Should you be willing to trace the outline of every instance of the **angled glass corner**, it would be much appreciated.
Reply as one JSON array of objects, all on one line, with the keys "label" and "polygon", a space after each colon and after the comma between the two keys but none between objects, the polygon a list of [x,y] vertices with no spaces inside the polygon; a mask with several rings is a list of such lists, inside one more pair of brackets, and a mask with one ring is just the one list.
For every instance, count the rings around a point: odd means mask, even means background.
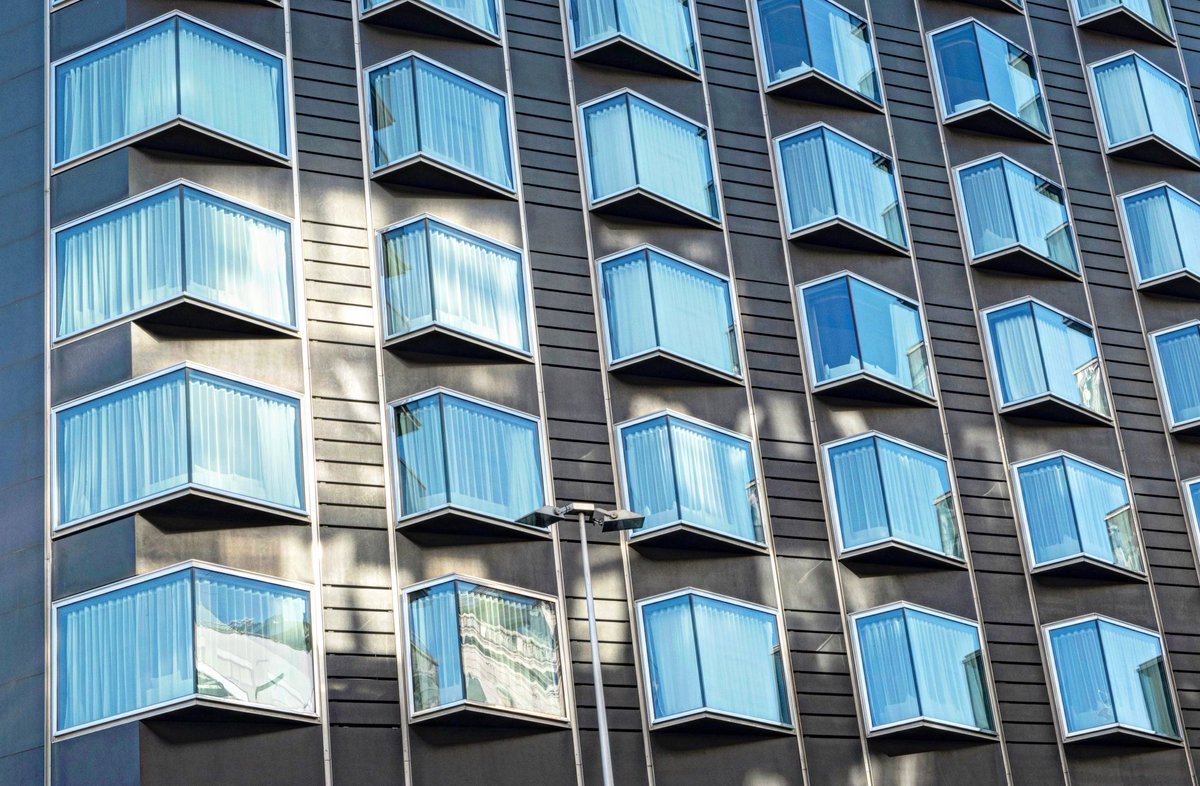
[{"label": "angled glass corner", "polygon": [[291,518],[303,517],[306,511],[301,447],[300,398],[184,364],[111,388],[53,409],[54,467],[54,528],[59,531],[159,506],[189,495]]},{"label": "angled glass corner", "polygon": [[667,547],[691,548],[752,547],[757,551],[765,545],[754,454],[749,438],[670,412],[616,426],[624,503],[629,510],[645,515],[644,527],[635,534],[635,540]]},{"label": "angled glass corner", "polygon": [[767,91],[791,98],[871,110],[882,110],[882,96],[869,27],[866,21],[830,0],[755,0],[753,6]]},{"label": "angled glass corner", "polygon": [[1136,38],[1157,43],[1173,44],[1175,40],[1174,28],[1168,3],[1164,0],[1073,0],[1072,5],[1078,26],[1116,35]]},{"label": "angled glass corner", "polygon": [[248,330],[257,325],[295,331],[296,325],[291,223],[190,184],[177,183],[138,197],[54,230],[52,243],[55,287],[55,340],[63,340],[116,322],[165,309],[175,303],[196,302],[245,322]]},{"label": "angled glass corner", "polygon": [[931,404],[934,400],[928,349],[918,304],[851,273],[842,273],[799,286],[807,360],[815,381],[814,392],[895,403]]},{"label": "angled glass corner", "polygon": [[907,254],[908,240],[898,194],[898,186],[892,159],[823,124],[775,139],[789,237],[794,240],[850,249],[902,255]]},{"label": "angled glass corner", "polygon": [[1109,154],[1148,162],[1194,169],[1200,168],[1200,136],[1191,100],[1185,86],[1177,79],[1134,51],[1087,66],[1097,98],[1097,109],[1106,150]]},{"label": "angled glass corner", "polygon": [[1064,452],[1016,464],[1013,468],[1020,519],[1026,530],[1033,571],[1085,577],[1120,578],[1144,578],[1145,568],[1127,481],[1123,475]]},{"label": "angled glass corner", "polygon": [[1170,185],[1163,184],[1122,196],[1118,201],[1124,221],[1123,226],[1135,277],[1139,288],[1160,294],[1200,300],[1200,249],[1192,239],[1200,235],[1200,202]]},{"label": "angled glass corner", "polygon": [[988,27],[972,19],[929,33],[930,47],[936,77],[935,82],[943,119],[949,125],[956,125],[976,131],[1043,141],[1049,141],[1049,125],[1034,57]]},{"label": "angled glass corner", "polygon": [[[283,164],[289,159],[289,134],[283,58],[276,54],[176,12],[137,28],[52,64],[54,123],[53,166],[59,168],[78,163],[115,147],[154,137],[156,144],[175,145],[179,134],[197,132],[218,142],[217,155]],[[188,144],[185,148],[192,153],[212,146]]]},{"label": "angled glass corner", "polygon": [[850,615],[850,628],[868,736],[903,734],[994,738],[996,731],[991,693],[977,623],[934,610],[900,602]]},{"label": "angled glass corner", "polygon": [[399,528],[418,533],[499,535],[504,534],[547,535],[547,528],[525,524],[521,521],[546,502],[542,460],[541,422],[532,416],[441,388],[390,405]]},{"label": "angled glass corner", "polygon": [[1179,744],[1180,735],[1172,689],[1166,671],[1161,637],[1157,633],[1098,615],[1090,615],[1042,627],[1049,651],[1050,669],[1063,739],[1067,742],[1091,740],[1099,742],[1106,738]]},{"label": "angled glass corner", "polygon": [[679,726],[749,727],[769,732],[790,733],[792,718],[781,653],[779,616],[776,610],[692,589],[688,589],[638,601],[636,605],[651,731]]},{"label": "angled glass corner", "polygon": [[377,24],[432,35],[495,43],[500,43],[499,17],[496,0],[358,0],[360,19],[365,23]]},{"label": "angled glass corner", "polygon": [[687,261],[647,246],[599,261],[603,319],[610,367],[613,371],[714,382],[734,382],[742,378],[739,350],[728,279]]},{"label": "angled glass corner", "polygon": [[396,184],[515,197],[511,128],[506,94],[413,52],[366,70],[367,108],[370,131],[370,156],[372,176]]},{"label": "angled glass corner", "polygon": [[1029,275],[1078,278],[1080,266],[1074,237],[1062,188],[1003,155],[955,168],[955,176],[967,230],[971,263],[979,266]]},{"label": "angled glass corner", "polygon": [[567,722],[564,698],[557,602],[549,596],[453,575],[407,588],[402,592],[409,716],[415,722],[453,722],[465,713],[494,726],[525,722],[564,726]]},{"label": "angled glass corner", "polygon": [[520,251],[426,215],[385,230],[380,235],[385,338],[388,347],[441,354],[476,356],[505,356],[530,360],[524,260]]},{"label": "angled glass corner", "polygon": [[576,57],[619,68],[632,69],[667,75],[697,76],[701,72],[691,0],[569,0],[569,26],[572,48]]},{"label": "angled glass corner", "polygon": [[1170,431],[1188,435],[1200,434],[1200,322],[1194,321],[1150,333],[1152,355]]},{"label": "angled glass corner", "polygon": [[74,734],[190,706],[201,706],[311,721],[317,717],[309,589],[302,586],[198,563],[186,563],[55,602],[53,606],[54,735]]},{"label": "angled glass corner", "polygon": [[1111,422],[1111,411],[1092,327],[1031,298],[984,310],[985,343],[991,362],[1001,412],[1059,422],[1107,423]]},{"label": "angled glass corner", "polygon": [[581,106],[580,111],[589,200],[591,209],[643,220],[717,227],[721,219],[714,179],[714,165],[708,129],[627,89],[616,94]]},{"label": "angled glass corner", "polygon": [[959,519],[950,481],[948,462],[943,456],[882,434],[869,433],[824,445],[825,468],[831,492],[831,510],[838,549],[842,558],[903,564],[946,566],[963,566],[964,560]]}]

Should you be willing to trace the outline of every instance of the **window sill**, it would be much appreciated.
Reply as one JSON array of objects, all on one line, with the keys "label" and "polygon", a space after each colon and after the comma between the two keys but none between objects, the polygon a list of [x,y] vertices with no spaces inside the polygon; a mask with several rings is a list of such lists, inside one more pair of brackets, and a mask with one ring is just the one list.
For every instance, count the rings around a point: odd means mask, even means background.
[{"label": "window sill", "polygon": [[706,734],[717,733],[771,736],[782,735],[790,736],[795,734],[793,727],[706,709],[664,721],[652,721],[650,727],[652,733],[673,733],[680,732]]},{"label": "window sill", "polygon": [[252,719],[273,720],[290,725],[311,725],[320,722],[316,713],[293,712],[254,705],[244,705],[234,701],[224,701],[196,694],[191,694],[180,699],[150,708],[103,720],[55,733],[54,738],[56,742],[125,724],[156,718],[165,720],[213,723]]},{"label": "window sill", "polygon": [[[675,556],[694,556],[694,552],[711,552],[730,555],[743,554],[764,554],[769,553],[765,545],[748,541],[683,522],[679,522],[631,536],[629,544],[645,556],[668,559]],[[674,552],[690,552],[685,555],[681,555]]]},{"label": "window sill", "polygon": [[184,532],[226,527],[263,526],[303,523],[310,521],[307,514],[190,485],[171,491],[159,496],[68,524],[54,530],[52,536],[56,538],[73,532],[135,515],[139,515],[163,528]]},{"label": "window sill", "polygon": [[1036,398],[1018,403],[1001,407],[1000,412],[1004,416],[1070,424],[1093,425],[1111,425],[1112,418],[1081,406],[1064,400],[1051,394],[1045,394]]},{"label": "window sill", "polygon": [[442,357],[481,359],[497,361],[532,362],[532,355],[515,349],[491,343],[485,340],[439,324],[433,324],[413,331],[401,334],[385,340],[383,346],[395,354],[403,356],[424,356],[431,359]]},{"label": "window sill", "polygon": [[1031,574],[1037,577],[1046,577],[1124,582],[1129,583],[1147,583],[1145,574],[1111,564],[1087,555],[1081,554],[1048,564],[1032,567]]},{"label": "window sill", "polygon": [[958,726],[930,719],[920,718],[878,730],[869,730],[866,735],[877,744],[884,743],[902,743],[905,750],[912,750],[917,743],[941,743],[958,741],[997,742],[998,738],[995,733]]},{"label": "window sill", "polygon": [[1003,249],[977,258],[971,261],[971,265],[978,268],[1041,278],[1050,278],[1062,280],[1082,281],[1080,274],[1063,267],[1047,258],[1019,245]]},{"label": "window sill", "polygon": [[414,715],[410,714],[410,723],[414,725],[437,727],[453,727],[539,729],[566,729],[570,727],[569,721],[564,717],[554,717],[513,709],[499,708],[471,702],[460,702],[455,704],[426,711]]},{"label": "window sill", "polygon": [[516,199],[516,191],[484,180],[420,153],[372,172],[372,179],[385,184],[481,196],[496,196],[508,199]]},{"label": "window sill", "polygon": [[853,375],[814,386],[813,394],[829,398],[839,398],[880,403],[930,407],[936,405],[936,400],[933,396],[920,393],[881,379],[866,372],[859,372]]},{"label": "window sill", "polygon": [[[475,42],[500,45],[501,37],[418,0],[395,0],[367,11],[360,11],[361,23],[411,31],[436,37],[455,38]],[[354,1],[361,10],[361,0]]]},{"label": "window sill", "polygon": [[1152,134],[1111,147],[1106,151],[1113,157],[1128,159],[1140,162],[1195,170],[1200,169],[1200,161]]},{"label": "window sill", "polygon": [[967,568],[964,559],[938,553],[893,539],[845,551],[839,557],[840,561],[847,564],[888,568],[910,568],[940,570],[959,570]]},{"label": "window sill", "polygon": [[1174,46],[1176,42],[1173,36],[1164,32],[1123,6],[1117,6],[1106,11],[1083,19],[1077,25],[1082,29],[1094,30],[1112,35]]},{"label": "window sill", "polygon": [[789,241],[824,246],[861,252],[878,253],[899,256],[909,256],[908,248],[890,241],[840,218],[836,217],[789,233]]},{"label": "window sill", "polygon": [[671,77],[679,77],[697,81],[700,77],[699,71],[676,62],[652,50],[622,33],[592,44],[575,52],[574,59],[581,61],[623,70],[631,70]]},{"label": "window sill", "polygon": [[770,95],[812,103],[829,105],[875,112],[883,112],[883,105],[846,86],[825,74],[814,69],[808,71],[767,86],[766,91]]},{"label": "window sill", "polygon": [[1161,736],[1148,732],[1126,727],[1113,725],[1099,730],[1078,732],[1064,737],[1064,743],[1073,747],[1100,746],[1111,752],[1114,746],[1123,746],[1141,748],[1183,748],[1183,742],[1179,739]]},{"label": "window sill", "polygon": [[949,117],[944,120],[945,126],[989,135],[1000,136],[1038,142],[1051,143],[1051,137],[1046,133],[1038,130],[992,104],[986,104]]},{"label": "window sill", "polygon": [[694,211],[640,187],[638,187],[592,204],[592,210],[597,213],[647,222],[672,224],[712,229],[720,229],[721,222],[711,216]]},{"label": "window sill", "polygon": [[1139,284],[1138,288],[1142,291],[1162,296],[1193,300],[1200,300],[1200,276],[1184,269]]},{"label": "window sill", "polygon": [[404,518],[396,523],[397,534],[403,534],[413,541],[425,545],[436,545],[461,543],[464,537],[472,538],[479,542],[490,542],[526,539],[534,540],[551,538],[551,530],[523,524],[515,521],[501,519],[455,507],[442,507],[434,510]]},{"label": "window sill", "polygon": [[722,371],[687,359],[666,350],[656,349],[644,354],[614,362],[608,367],[612,374],[651,377],[663,379],[722,385],[741,385],[743,381],[740,376]]}]

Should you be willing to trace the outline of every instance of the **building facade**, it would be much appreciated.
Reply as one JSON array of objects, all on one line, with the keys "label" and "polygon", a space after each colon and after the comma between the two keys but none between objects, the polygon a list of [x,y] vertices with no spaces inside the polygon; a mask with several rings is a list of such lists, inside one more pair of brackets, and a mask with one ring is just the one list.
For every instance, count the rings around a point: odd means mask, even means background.
[{"label": "building facade", "polygon": [[[1190,0],[218,0],[9,0],[0,23],[0,334],[0,746],[0,784],[15,786],[561,784],[1197,784],[1200,721],[1200,140],[1190,78],[1200,74],[1200,4]],[[644,515],[641,529],[587,535],[596,642],[590,632],[580,525],[533,514],[575,501]]]}]

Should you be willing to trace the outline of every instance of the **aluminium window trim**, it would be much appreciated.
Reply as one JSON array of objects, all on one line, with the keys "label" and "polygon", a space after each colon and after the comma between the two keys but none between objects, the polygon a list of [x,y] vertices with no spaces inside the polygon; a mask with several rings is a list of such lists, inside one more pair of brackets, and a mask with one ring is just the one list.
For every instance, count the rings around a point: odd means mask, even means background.
[{"label": "aluminium window trim", "polygon": [[[982,265],[1015,251],[1023,251],[1052,268],[1056,272],[1077,281],[1083,281],[1083,263],[1071,205],[1067,191],[1061,184],[1024,165],[1005,152],[999,152],[974,159],[952,167],[951,187],[957,207],[957,216],[961,227],[967,230],[962,234],[969,265]],[[996,161],[1010,164],[1057,190],[1067,220],[1061,225],[1069,231],[1074,258],[1078,269],[1073,270],[1028,246],[1018,238],[1014,242],[980,255],[976,254],[971,233],[971,222],[962,185],[962,174],[970,169],[988,164]],[[1007,175],[1002,169],[1005,181],[1005,193],[1008,198],[1007,206],[1009,214],[1013,214],[1012,194],[1009,190]],[[1014,217],[1014,233],[1016,222]]]},{"label": "aluminium window trim", "polygon": [[[400,588],[400,628],[403,638],[403,662],[408,719],[410,723],[448,715],[460,710],[474,711],[501,717],[513,717],[565,727],[570,722],[567,664],[571,663],[569,650],[563,632],[562,609],[556,596],[491,579],[482,579],[458,572],[451,572]],[[419,711],[415,710],[411,623],[409,607],[411,594],[443,584],[462,582],[517,596],[551,604],[555,617],[554,631],[559,661],[558,672],[562,713],[558,715],[516,708],[501,707],[465,698],[456,701]],[[462,649],[460,620],[456,618],[455,627],[459,642],[460,658]],[[457,618],[457,589],[456,585],[456,614]]]},{"label": "aluminium window trim", "polygon": [[[897,610],[921,613],[971,627],[975,632],[981,658],[981,675],[988,693],[988,707],[994,727],[999,725],[998,707],[989,654],[982,624],[978,621],[904,600],[872,607],[848,614],[847,619],[851,642],[850,656],[855,674],[854,682],[859,696],[858,702],[867,738],[884,736],[888,733],[916,727],[943,729],[994,741],[998,736],[998,729],[989,730],[931,717],[922,712],[914,717],[877,725],[872,722],[862,649],[857,624],[860,619],[877,616]],[[910,661],[915,661],[908,629],[908,622],[905,616],[905,641]],[[922,703],[918,686],[917,701],[920,709]]]},{"label": "aluminium window trim", "polygon": [[[870,39],[867,43],[871,53],[873,74],[880,96],[878,100],[854,89],[810,64],[799,73],[780,79],[770,79],[767,60],[762,17],[759,8],[764,0],[750,0],[750,10],[752,34],[757,45],[756,64],[762,77],[763,92],[768,94],[815,76],[834,88],[848,93],[851,98],[864,102],[875,109],[886,111],[886,97],[881,75],[882,71],[874,32],[869,20],[852,11],[836,0],[824,1],[862,23],[868,32]],[[807,36],[808,28],[808,18],[805,12],[805,0],[791,0],[800,8]]]},{"label": "aluminium window trim", "polygon": [[[297,236],[295,219],[185,178],[177,178],[161,185],[128,197],[51,228],[49,253],[50,279],[54,284],[49,289],[49,312],[53,323],[51,341],[52,347],[62,346],[117,326],[133,322],[183,303],[192,302],[251,323],[283,331],[292,336],[298,336],[301,305],[299,294],[296,244]],[[288,233],[288,263],[291,286],[291,309],[295,324],[284,323],[186,291],[186,280],[183,284],[184,291],[115,318],[67,334],[57,335],[57,320],[59,300],[58,281],[58,235],[75,227],[117,212],[136,203],[162,195],[174,189],[188,189],[286,225]],[[180,232],[185,231],[181,222]]]},{"label": "aluminium window trim", "polygon": [[1150,353],[1152,374],[1162,407],[1162,414],[1167,423],[1169,432],[1176,433],[1194,428],[1200,421],[1200,415],[1188,419],[1176,421],[1166,383],[1166,374],[1162,365],[1158,344],[1158,337],[1171,333],[1186,331],[1190,329],[1197,333],[1200,341],[1200,319],[1192,319],[1152,331],[1147,336]]},{"label": "aluminium window trim", "polygon": [[[1127,476],[1113,469],[1063,449],[1058,449],[1012,463],[1009,467],[1013,492],[1013,504],[1018,522],[1022,529],[1025,550],[1032,574],[1047,572],[1070,563],[1087,562],[1143,582],[1148,581],[1148,562],[1140,524],[1140,517],[1136,508],[1131,485]],[[1086,466],[1112,478],[1120,480],[1131,516],[1131,529],[1137,542],[1138,553],[1144,568],[1138,571],[1115,564],[1081,550],[1066,556],[1038,562],[1033,549],[1032,530],[1025,511],[1025,496],[1018,471],[1028,466],[1056,460],[1064,461],[1070,460]],[[1078,523],[1073,517],[1072,524],[1078,538],[1082,541]],[[1074,518],[1075,510],[1073,505],[1071,511]],[[1068,494],[1072,493],[1068,487]]]},{"label": "aluminium window trim", "polygon": [[[826,121],[822,120],[775,137],[770,141],[777,163],[777,185],[781,198],[785,229],[789,240],[801,240],[808,235],[832,225],[846,226],[884,244],[904,256],[910,256],[912,240],[906,202],[903,197],[898,165],[895,157],[863,142],[859,139],[837,129]],[[827,175],[830,179],[835,211],[833,216],[798,227],[791,227],[791,202],[786,184],[783,160],[783,143],[821,128],[825,134],[833,134],[887,162],[900,223],[904,236],[904,244],[899,244],[841,215],[837,197],[832,190],[832,174],[827,160],[825,167]]]},{"label": "aluminium window trim", "polygon": [[525,349],[505,345],[466,330],[444,324],[435,319],[428,326],[405,332],[388,334],[387,319],[381,320],[380,330],[384,345],[391,345],[432,328],[454,334],[472,342],[499,349],[524,360],[533,360],[533,338],[536,334],[536,325],[529,295],[531,271],[527,255],[522,248],[494,238],[437,216],[429,212],[422,213],[385,226],[375,231],[376,252],[380,261],[378,275],[380,286],[379,298],[381,307],[387,309],[385,280],[386,236],[391,233],[422,222],[431,222],[478,240],[483,245],[492,245],[515,256],[521,280],[520,288],[524,317],[522,325],[526,342],[530,346]]},{"label": "aluminium window trim", "polygon": [[[312,723],[320,721],[322,704],[318,659],[325,654],[318,652],[318,637],[310,633],[309,645],[314,691],[312,712],[282,710],[271,706],[213,696],[204,696],[195,691],[187,695],[64,729],[58,727],[59,628],[58,623],[61,608],[142,584],[177,573],[200,570],[295,590],[306,594],[310,631],[316,629],[313,609],[315,585],[197,559],[190,559],[50,601],[50,705],[53,709],[50,727],[52,737],[56,742],[120,725],[135,720],[143,720],[187,707],[230,708],[258,716],[274,717]],[[193,608],[191,624],[194,633],[196,622]]]},{"label": "aluminium window trim", "polygon": [[[1200,201],[1167,181],[1161,180],[1156,183],[1119,194],[1116,199],[1121,236],[1126,249],[1126,255],[1136,287],[1140,289],[1181,277],[1191,277],[1200,279],[1200,270],[1192,271],[1186,265],[1182,268],[1147,278],[1142,276],[1132,236],[1132,224],[1129,219],[1126,204],[1127,200],[1161,189],[1173,193],[1196,206],[1198,214],[1200,214]],[[1186,256],[1180,240],[1178,225],[1175,219],[1174,210],[1170,203],[1168,194],[1168,209],[1171,213],[1175,242],[1180,251],[1181,258]]]},{"label": "aluminium window trim", "polygon": [[[51,407],[49,413],[48,455],[52,476],[49,483],[52,540],[80,530],[110,522],[122,517],[150,509],[157,504],[191,496],[198,496],[287,517],[300,521],[309,521],[311,496],[308,492],[309,456],[306,423],[306,395],[271,384],[188,360],[178,362],[66,401]],[[188,372],[194,372],[248,387],[295,402],[297,418],[297,447],[296,464],[301,476],[300,491],[302,506],[295,508],[192,482],[187,482],[108,510],[98,512],[66,524],[59,523],[59,481],[58,448],[59,416],[66,411],[178,372],[184,372],[186,385]],[[185,424],[190,430],[190,411]],[[189,458],[189,478],[192,469]]]},{"label": "aluminium window trim", "polygon": [[[1100,354],[1100,343],[1096,336],[1096,330],[1094,326],[1032,295],[1026,295],[979,310],[978,315],[983,336],[983,344],[992,381],[992,390],[999,414],[1019,413],[1030,406],[1045,401],[1052,401],[1105,424],[1114,423],[1112,396],[1110,392],[1106,365]],[[1041,306],[1069,322],[1086,328],[1096,349],[1096,356],[1092,362],[1097,362],[1103,382],[1104,399],[1108,409],[1108,414],[1089,409],[1079,404],[1067,400],[1048,390],[1016,401],[1005,403],[1002,389],[997,354],[992,344],[989,315],[1023,304],[1030,304],[1031,314],[1036,332],[1036,306]],[[1049,381],[1046,376],[1045,361],[1041,359],[1041,373],[1050,388]],[[1041,337],[1035,332],[1038,338],[1039,358],[1042,358]]]},{"label": "aluminium window trim", "polygon": [[[411,49],[362,69],[362,109],[365,117],[364,134],[366,141],[366,161],[370,179],[374,180],[403,169],[414,163],[423,162],[511,199],[516,199],[520,183],[518,151],[511,96],[505,91],[416,50]],[[396,65],[407,59],[420,61],[497,97],[501,100],[501,114],[505,129],[508,164],[513,183],[511,187],[494,182],[420,149],[413,153],[379,167],[375,167],[375,130],[372,124],[371,78],[374,73]],[[419,113],[419,101],[414,82],[413,102]]]},{"label": "aluminium window trim", "polygon": [[[575,114],[578,125],[584,189],[589,212],[594,212],[621,201],[632,195],[642,194],[671,208],[682,212],[712,227],[724,227],[724,214],[722,193],[718,186],[719,176],[719,163],[715,154],[713,129],[629,87],[623,87],[578,104]],[[586,120],[587,109],[622,96],[626,99],[627,113],[630,99],[636,99],[671,116],[696,130],[704,140],[709,162],[710,183],[715,215],[700,212],[648,189],[639,182],[630,187],[597,200],[593,196],[592,172],[588,141],[590,137]],[[630,134],[630,152],[636,162],[637,143]]]},{"label": "aluminium window trim", "polygon": [[[1151,127],[1148,132],[1114,144],[1109,140],[1105,107],[1101,99],[1095,73],[1098,68],[1120,60],[1131,58],[1162,74],[1179,87],[1186,102],[1193,132],[1200,140],[1200,123],[1197,119],[1194,103],[1188,85],[1135,50],[1129,49],[1118,54],[1085,64],[1084,70],[1092,110],[1104,153],[1111,155],[1118,155],[1130,148],[1147,141],[1155,142],[1200,168],[1200,156],[1183,150],[1154,131],[1144,88],[1142,86],[1140,71],[1136,71],[1141,102],[1147,113],[1147,122]],[[1070,0],[1069,6],[1076,0]]]},{"label": "aluminium window trim", "polygon": [[[926,33],[925,38],[932,66],[930,77],[938,106],[939,116],[943,125],[951,125],[970,116],[981,114],[991,108],[1016,122],[1033,133],[1043,141],[1052,142],[1053,137],[1051,121],[1041,69],[1035,54],[1000,33],[973,14],[958,21],[941,26]],[[991,100],[991,90],[988,84],[977,33],[975,37],[976,43],[976,53],[979,57],[981,70],[984,75],[984,86],[988,93],[988,100],[980,106],[952,113],[948,112],[948,102],[943,94],[940,76],[942,65],[933,37],[967,25],[973,25],[986,31],[1029,58],[1035,72],[1034,81],[1038,89],[1038,99],[1047,128],[1039,129],[1029,123],[1023,118]]]},{"label": "aluminium window trim", "polygon": [[[217,129],[211,128],[188,118],[181,112],[165,121],[125,136],[73,157],[56,162],[53,150],[49,155],[49,174],[53,176],[117,150],[133,146],[170,128],[179,127],[194,130],[248,151],[278,164],[290,167],[293,162],[293,144],[295,136],[292,121],[292,72],[290,59],[272,49],[181,10],[173,10],[124,30],[51,62],[47,68],[49,133],[53,138],[52,148],[57,144],[59,125],[57,94],[57,72],[60,67],[168,21],[174,21],[178,32],[178,21],[187,22],[279,61],[282,129],[286,153],[277,153]],[[174,79],[178,93],[181,76],[177,57]]]},{"label": "aluminium window trim", "polygon": [[1181,495],[1184,499],[1185,510],[1188,517],[1189,531],[1190,542],[1200,529],[1200,507],[1193,498],[1193,490],[1200,487],[1200,476],[1193,476],[1179,481],[1182,491]]},{"label": "aluminium window trim", "polygon": [[1178,34],[1170,2],[1163,3],[1167,16],[1169,31],[1164,31],[1125,5],[1124,0],[1120,0],[1119,5],[1085,15],[1080,13],[1078,7],[1079,0],[1069,0],[1068,4],[1073,25],[1077,28],[1084,29],[1095,23],[1111,17],[1129,15],[1136,17],[1146,30],[1157,37],[1161,42],[1176,47],[1178,40]]},{"label": "aluminium window trim", "polygon": [[[478,397],[443,385],[439,385],[414,394],[391,400],[387,403],[389,452],[392,476],[388,481],[393,495],[399,497],[399,470],[401,466],[398,454],[396,419],[398,409],[407,404],[437,395],[455,398],[488,409],[517,417],[533,423],[535,430],[543,504],[551,504],[554,499],[551,486],[552,480],[549,476],[547,457],[547,434],[540,416]],[[402,529],[408,524],[427,519],[449,512],[462,512],[490,523],[538,536],[550,537],[552,528],[524,524],[472,509],[467,506],[449,501],[418,512],[400,515],[398,503],[392,517],[398,529]],[[445,461],[445,435],[443,431],[442,460]]]},{"label": "aluminium window trim", "polygon": [[[749,450],[753,482],[759,493],[754,506],[763,532],[763,541],[757,541],[710,529],[686,520],[682,517],[655,527],[630,531],[628,540],[632,543],[649,540],[670,530],[683,529],[737,545],[765,551],[769,536],[762,501],[765,491],[764,481],[759,472],[759,452],[754,439],[750,436],[669,408],[662,408],[651,413],[615,423],[613,427],[617,468],[617,483],[621,505],[630,510],[629,488],[624,442],[622,438],[625,430],[638,425],[662,418],[666,419],[669,426],[672,419],[681,421],[703,430],[712,431],[745,444]],[[678,479],[674,477],[674,464],[672,460],[672,476],[677,485]]]},{"label": "aluminium window trim", "polygon": [[356,22],[362,24],[373,23],[376,17],[406,6],[420,9],[446,22],[465,29],[469,33],[493,44],[502,45],[504,41],[505,28],[503,10],[497,0],[489,0],[496,23],[497,31],[493,33],[468,20],[454,14],[445,9],[425,0],[386,0],[369,9],[362,8],[366,0],[353,0]]},{"label": "aluminium window trim", "polygon": [[[1175,747],[1184,747],[1183,734],[1186,727],[1182,719],[1178,692],[1168,660],[1164,634],[1157,631],[1126,622],[1102,613],[1088,613],[1041,625],[1040,637],[1043,643],[1046,659],[1046,669],[1050,676],[1050,685],[1059,737],[1063,742],[1091,739],[1104,736],[1111,732],[1122,732]],[[1067,729],[1066,712],[1058,677],[1057,660],[1050,633],[1061,628],[1089,623],[1104,622],[1117,627],[1151,636],[1157,640],[1166,684],[1170,692],[1173,719],[1179,736],[1174,737],[1167,736],[1116,721],[1072,733]],[[1111,690],[1111,675],[1105,658],[1104,673]],[[1103,656],[1103,639],[1098,639]]]},{"label": "aluminium window trim", "polygon": [[[920,300],[909,297],[876,282],[854,271],[843,270],[795,285],[795,293],[799,315],[799,338],[803,345],[805,368],[810,371],[816,368],[809,328],[805,294],[808,290],[840,278],[853,279],[870,288],[885,293],[913,307],[921,333],[921,344],[924,348],[927,366],[927,373],[931,392],[927,394],[915,389],[906,387],[867,371],[862,361],[862,344],[853,307],[853,299],[850,295],[850,317],[855,326],[855,339],[859,354],[859,362],[864,368],[850,374],[817,383],[815,374],[810,374],[812,393],[817,394],[836,389],[858,379],[867,379],[876,384],[885,386],[924,403],[935,404],[939,401],[938,386],[934,384],[935,366],[929,337],[927,333],[924,309]],[[849,296],[850,288],[849,282],[846,288]]]},{"label": "aluminium window trim", "polygon": [[[650,243],[641,243],[624,250],[595,259],[602,338],[605,349],[604,356],[608,373],[618,371],[656,354],[670,357],[682,363],[700,368],[739,383],[745,378],[741,360],[741,331],[733,330],[731,334],[733,359],[739,368],[734,372],[696,359],[688,357],[660,345],[617,359],[613,357],[613,343],[611,339],[611,327],[607,311],[609,298],[603,277],[605,265],[638,254],[657,254],[701,274],[717,278],[724,283],[731,320],[731,327],[736,327],[737,313],[734,308],[733,282],[731,276],[667,251]],[[656,313],[655,302],[651,299],[651,308]]]},{"label": "aluminium window trim", "polygon": [[[588,55],[617,43],[622,43],[635,49],[644,55],[657,61],[686,77],[703,81],[705,73],[704,60],[695,2],[691,0],[678,0],[680,4],[686,6],[691,36],[691,48],[696,61],[696,67],[681,63],[635,39],[619,28],[615,34],[595,41],[584,46],[579,46],[576,40],[575,23],[577,4],[582,0],[562,0],[561,12],[564,24],[567,29],[567,42],[570,52],[570,59],[585,62]],[[615,11],[616,0],[596,0],[600,2],[613,2]]]},{"label": "aluminium window trim", "polygon": [[[823,478],[827,485],[829,498],[830,522],[834,531],[835,545],[840,559],[850,559],[883,546],[895,545],[962,566],[966,566],[966,539],[963,526],[964,522],[956,485],[953,480],[950,458],[935,451],[877,430],[869,430],[854,435],[825,442],[820,445]],[[835,481],[830,453],[833,449],[869,439],[881,440],[925,455],[943,462],[950,482],[949,497],[955,519],[955,529],[964,552],[962,557],[935,551],[919,544],[898,538],[894,535],[863,543],[848,549],[844,545],[835,487]],[[891,531],[890,519],[887,527]]]},{"label": "aluminium window trim", "polygon": [[[771,616],[775,622],[776,636],[781,657],[787,641],[787,632],[779,609],[690,586],[634,600],[637,658],[641,661],[640,678],[648,730],[652,731],[671,727],[690,720],[711,717],[774,732],[792,732],[796,727],[792,696],[788,695],[786,703],[780,708],[786,708],[789,718],[785,723],[771,721],[758,717],[711,708],[706,706],[662,717],[655,717],[651,673],[651,659],[648,652],[644,616],[646,606],[686,596],[695,597],[739,607],[753,612]],[[785,673],[781,686],[794,695]],[[694,614],[691,614],[693,646],[695,646]]]}]

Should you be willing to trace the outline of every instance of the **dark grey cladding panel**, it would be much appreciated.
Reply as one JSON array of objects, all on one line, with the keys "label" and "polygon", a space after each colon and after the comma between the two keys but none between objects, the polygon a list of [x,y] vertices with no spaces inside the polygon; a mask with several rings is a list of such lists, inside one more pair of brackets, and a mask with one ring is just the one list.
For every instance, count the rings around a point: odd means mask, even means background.
[{"label": "dark grey cladding panel", "polygon": [[53,744],[51,766],[54,786],[142,786],[139,723],[132,722]]}]

